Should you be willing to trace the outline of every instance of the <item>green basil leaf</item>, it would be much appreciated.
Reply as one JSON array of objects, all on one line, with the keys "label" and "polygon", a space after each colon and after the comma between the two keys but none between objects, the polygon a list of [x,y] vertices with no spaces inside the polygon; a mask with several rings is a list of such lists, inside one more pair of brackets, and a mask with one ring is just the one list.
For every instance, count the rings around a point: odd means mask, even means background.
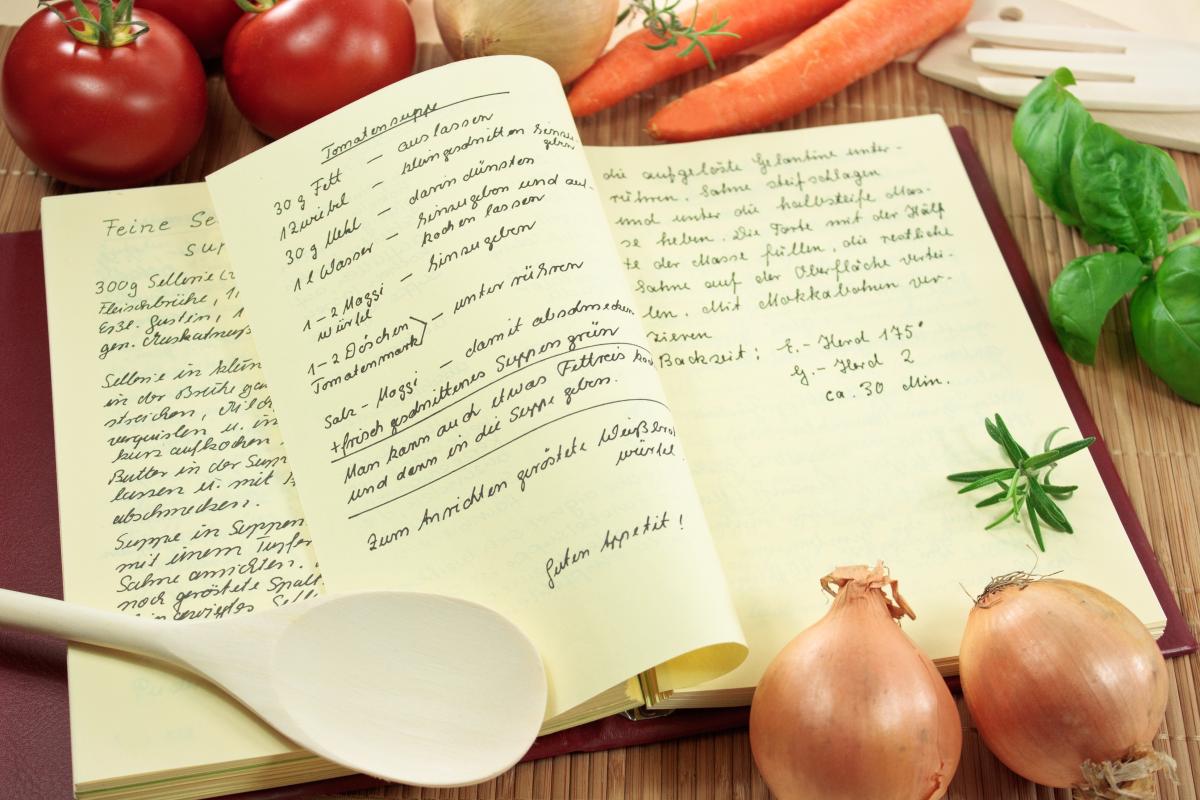
[{"label": "green basil leaf", "polygon": [[1070,166],[1076,144],[1094,122],[1080,102],[1065,88],[1076,82],[1069,69],[1061,68],[1045,78],[1025,99],[1015,117],[1012,138],[1014,148],[1029,170],[1032,183],[1036,193],[1067,226],[1079,226],[1082,221],[1070,175]]},{"label": "green basil leaf", "polygon": [[1088,364],[1094,363],[1096,348],[1102,327],[1110,311],[1123,296],[1137,287],[1150,271],[1137,256],[1126,252],[1115,252],[1082,257],[1069,262],[1052,285],[1049,295],[1049,307],[1050,317],[1059,340],[1067,354],[1076,361]]},{"label": "green basil leaf", "polygon": [[1171,252],[1163,261],[1156,274],[1134,293],[1130,307],[1133,334],[1137,351],[1153,372],[1163,379],[1171,389],[1190,402],[1200,404],[1200,248],[1187,246]]},{"label": "green basil leaf", "polygon": [[1070,165],[1071,184],[1082,222],[1080,231],[1090,244],[1112,244],[1129,251],[1146,262],[1165,252],[1168,228],[1163,213],[1164,188],[1168,188],[1171,202],[1176,201],[1157,150],[1128,139],[1106,125],[1095,123],[1087,129],[1074,148]]},{"label": "green basil leaf", "polygon": [[1174,162],[1166,152],[1153,147],[1162,175],[1162,203],[1168,232],[1173,231],[1191,216],[1187,212],[1192,210],[1189,205],[1186,189]]}]

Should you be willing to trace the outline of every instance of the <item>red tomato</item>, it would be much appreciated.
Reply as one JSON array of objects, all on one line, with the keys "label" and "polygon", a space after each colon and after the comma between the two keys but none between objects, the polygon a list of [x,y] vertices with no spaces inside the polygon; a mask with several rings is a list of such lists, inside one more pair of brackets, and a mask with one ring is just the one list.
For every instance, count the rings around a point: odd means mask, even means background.
[{"label": "red tomato", "polygon": [[[177,28],[154,12],[137,12],[137,17],[147,23],[149,30],[131,43],[111,48],[78,42],[52,12],[45,8],[24,23],[11,42],[0,77],[5,122],[18,146],[47,173],[66,182],[90,188],[117,188],[146,183],[176,165],[193,148],[203,129],[207,105],[204,71],[193,47]],[[76,16],[69,1],[56,4],[69,18]],[[99,14],[94,4],[88,2],[90,12]]]},{"label": "red tomato", "polygon": [[249,13],[239,20],[227,39],[224,54],[225,79],[234,104],[256,128],[271,137],[280,137],[365,95],[412,74],[416,41],[411,16],[404,0],[283,0],[262,13]]},{"label": "red tomato", "polygon": [[193,44],[202,59],[212,59],[221,56],[227,34],[243,13],[234,0],[136,0],[136,7],[139,12],[148,9],[165,17],[179,28]]}]

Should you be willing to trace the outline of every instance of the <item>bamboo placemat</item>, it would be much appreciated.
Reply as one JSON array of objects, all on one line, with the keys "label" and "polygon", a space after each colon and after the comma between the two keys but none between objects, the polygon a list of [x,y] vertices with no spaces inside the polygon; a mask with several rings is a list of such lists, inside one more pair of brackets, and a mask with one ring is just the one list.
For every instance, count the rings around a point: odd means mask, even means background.
[{"label": "bamboo placemat", "polygon": [[[1123,300],[1104,331],[1095,367],[1072,366],[1193,634],[1200,635],[1200,606],[1197,602],[1196,577],[1200,572],[1200,409],[1177,398],[1136,358],[1126,305]],[[745,731],[588,754],[575,754],[521,765],[491,783],[455,790],[433,791],[396,786],[326,799],[370,798],[438,800],[545,800],[549,798],[609,798],[624,800],[687,798],[769,798],[769,792],[754,767]],[[1063,263],[1092,250],[1040,204],[1010,144],[1012,110],[921,77],[911,64],[894,64],[777,128],[807,127],[933,113],[969,131],[1042,296]],[[1178,760],[1178,783],[1160,779],[1160,796],[1172,800],[1200,800],[1200,658],[1192,656],[1170,660],[1171,694],[1158,745]],[[949,797],[958,800],[1069,800],[1069,793],[1036,786],[1009,773],[983,746],[960,697],[959,708],[964,724],[964,752]],[[207,132],[194,153],[161,182],[195,181],[266,142],[237,115],[218,76],[212,76]],[[0,133],[0,233],[38,227],[40,197],[74,191],[35,169],[3,129]],[[578,123],[585,144],[626,145],[651,143],[643,130],[650,115],[670,98],[711,78],[701,71],[683,77]],[[1200,203],[1200,155],[1171,152],[1195,203]],[[441,48],[422,45],[419,66],[427,69],[447,60]],[[0,50],[6,50],[14,29],[0,27]],[[748,63],[747,59],[732,61],[721,73]]]}]

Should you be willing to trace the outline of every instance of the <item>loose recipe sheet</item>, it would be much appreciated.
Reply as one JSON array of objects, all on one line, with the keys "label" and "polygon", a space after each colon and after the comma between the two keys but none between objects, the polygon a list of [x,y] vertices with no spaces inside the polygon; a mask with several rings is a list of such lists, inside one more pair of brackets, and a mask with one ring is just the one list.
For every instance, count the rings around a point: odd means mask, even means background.
[{"label": "loose recipe sheet", "polygon": [[[206,190],[195,184],[55,198],[44,205],[46,291],[49,315],[65,600],[164,621],[213,620],[311,597],[322,589],[308,530],[248,322]],[[76,783],[120,775],[286,753],[295,748],[207,683],[99,649],[70,648],[71,727]]]}]

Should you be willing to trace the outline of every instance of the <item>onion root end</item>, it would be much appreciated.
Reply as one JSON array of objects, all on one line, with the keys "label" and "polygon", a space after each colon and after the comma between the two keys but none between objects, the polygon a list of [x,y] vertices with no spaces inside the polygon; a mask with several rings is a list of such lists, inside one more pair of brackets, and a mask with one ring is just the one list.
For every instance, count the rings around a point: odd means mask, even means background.
[{"label": "onion root end", "polygon": [[1101,762],[1085,761],[1081,767],[1085,781],[1084,785],[1074,787],[1072,800],[1153,800],[1158,797],[1157,786],[1157,773],[1165,770],[1173,780],[1176,763],[1172,757],[1148,747],[1140,747],[1133,750],[1123,759]]}]

